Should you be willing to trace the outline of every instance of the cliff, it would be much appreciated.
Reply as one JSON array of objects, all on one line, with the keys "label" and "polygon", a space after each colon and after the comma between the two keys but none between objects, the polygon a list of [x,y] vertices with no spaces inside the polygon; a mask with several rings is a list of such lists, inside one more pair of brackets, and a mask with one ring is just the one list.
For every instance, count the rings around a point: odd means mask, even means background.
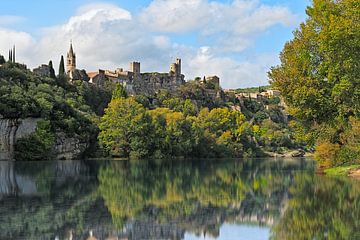
[{"label": "cliff", "polygon": [[0,159],[13,159],[14,155],[14,147],[17,140],[21,138],[26,137],[36,131],[37,122],[41,119],[37,118],[15,119],[8,119],[0,117]]},{"label": "cliff", "polygon": [[[14,159],[15,145],[17,140],[28,137],[36,131],[38,121],[42,118],[9,119],[5,118],[0,118],[0,160],[5,160]],[[55,133],[55,143],[52,149],[53,154],[55,159],[64,159],[68,160],[73,159],[80,157],[87,148],[89,144],[80,140],[79,136],[75,135],[69,138],[64,132]]]},{"label": "cliff", "polygon": [[20,68],[17,64],[7,63],[0,68],[0,83],[1,87],[0,100],[0,159],[10,159],[17,158],[21,160],[47,160],[56,158],[61,159],[71,159],[80,157],[88,147],[90,142],[95,142],[98,130],[96,124],[93,120],[97,118],[97,114],[101,115],[112,95],[108,92],[91,86],[86,82],[70,84],[65,77],[51,78],[34,73],[25,68]]}]

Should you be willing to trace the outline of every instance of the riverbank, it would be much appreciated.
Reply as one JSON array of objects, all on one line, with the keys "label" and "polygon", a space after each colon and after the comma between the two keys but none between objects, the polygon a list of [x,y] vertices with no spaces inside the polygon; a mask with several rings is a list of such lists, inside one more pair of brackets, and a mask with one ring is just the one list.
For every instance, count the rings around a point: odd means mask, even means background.
[{"label": "riverbank", "polygon": [[313,153],[308,152],[304,152],[306,151],[299,149],[301,150],[289,150],[283,153],[278,153],[274,152],[264,151],[264,153],[268,156],[266,157],[285,158],[290,158],[307,157],[313,157]]},{"label": "riverbank", "polygon": [[348,176],[353,178],[360,179],[360,165],[353,165],[349,166],[343,166],[326,169],[324,171],[325,174],[329,176]]}]

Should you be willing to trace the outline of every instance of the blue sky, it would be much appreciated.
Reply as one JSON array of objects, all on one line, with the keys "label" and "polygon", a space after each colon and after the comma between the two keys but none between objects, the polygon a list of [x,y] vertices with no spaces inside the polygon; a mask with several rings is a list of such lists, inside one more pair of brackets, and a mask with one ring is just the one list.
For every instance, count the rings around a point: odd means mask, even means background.
[{"label": "blue sky", "polygon": [[177,56],[183,59],[183,71],[187,79],[205,75],[220,75],[223,88],[245,87],[263,85],[267,83],[266,73],[270,66],[278,63],[278,55],[286,41],[291,39],[293,30],[306,18],[305,10],[309,0],[219,0],[215,1],[205,0],[133,0],[129,1],[119,0],[94,1],[89,0],[14,0],[10,1],[2,1],[0,11],[0,53],[5,53],[12,44],[17,44],[19,59],[32,68],[51,59],[56,63],[59,56],[66,53],[70,39],[73,39],[75,50],[78,56],[78,67],[91,71],[101,68],[112,69],[119,67],[127,68],[130,61],[137,60],[142,62],[142,71],[168,71],[168,66]]}]

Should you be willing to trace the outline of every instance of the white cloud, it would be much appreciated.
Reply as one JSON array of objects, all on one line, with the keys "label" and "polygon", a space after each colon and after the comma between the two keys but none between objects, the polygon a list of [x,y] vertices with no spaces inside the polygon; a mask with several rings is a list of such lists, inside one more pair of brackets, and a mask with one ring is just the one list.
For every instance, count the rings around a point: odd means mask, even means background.
[{"label": "white cloud", "polygon": [[20,62],[27,63],[31,62],[33,59],[32,60],[33,49],[35,45],[35,41],[31,35],[27,33],[23,32],[20,32],[4,28],[0,28],[0,54],[4,55],[5,58],[9,57],[8,56],[8,50],[12,49],[13,45],[16,45],[17,58]]},{"label": "white cloud", "polygon": [[55,67],[59,58],[59,53],[64,53],[68,49],[70,39],[72,39],[75,51],[77,55],[77,64],[79,68],[86,68],[89,72],[100,68],[111,69],[118,67],[122,67],[127,68],[130,61],[136,60],[141,61],[143,65],[151,67],[156,71],[161,61],[164,61],[164,55],[168,54],[171,49],[171,43],[168,37],[160,34],[149,34],[147,30],[137,23],[136,19],[134,19],[129,12],[114,5],[104,4],[99,5],[92,5],[83,7],[78,11],[76,16],[71,17],[65,24],[45,29],[43,35],[45,36],[40,40],[36,58],[44,62],[49,58],[55,59]]},{"label": "white cloud", "polygon": [[208,13],[207,8],[208,6],[207,1],[201,0],[154,0],[140,15],[140,19],[142,23],[148,26],[154,31],[169,32],[186,32],[194,30],[200,27],[208,22]]},{"label": "white cloud", "polygon": [[5,26],[14,24],[19,23],[25,20],[25,18],[20,16],[10,15],[0,15],[0,26]]},{"label": "white cloud", "polygon": [[196,54],[185,61],[188,64],[185,67],[191,76],[210,76],[215,75],[219,76],[222,81],[221,83],[223,88],[246,87],[250,87],[262,85],[267,85],[267,72],[272,65],[277,64],[277,56],[270,55],[266,54],[257,56],[252,60],[235,60],[231,58],[218,56],[214,55],[210,47],[202,47]]},{"label": "white cloud", "polygon": [[219,50],[223,51],[232,51],[241,52],[251,44],[257,36],[272,27],[279,24],[286,26],[295,25],[298,18],[285,7],[264,5],[256,0],[235,0],[230,3],[211,2],[207,0],[154,0],[148,7],[144,9],[140,15],[140,21],[154,32],[167,32],[171,33],[188,32],[197,30],[205,37],[214,37]]},{"label": "white cloud", "polygon": [[[222,87],[227,88],[233,88],[243,86],[253,86],[266,84],[266,72],[270,66],[277,63],[277,54],[262,54],[250,60],[239,60],[231,56],[246,49],[254,43],[257,37],[272,27],[279,24],[287,26],[293,24],[296,18],[287,8],[260,4],[257,0],[235,0],[230,3],[211,2],[207,0],[153,0],[150,5],[136,15],[115,5],[107,4],[94,4],[83,6],[64,24],[43,29],[41,37],[36,42],[30,34],[0,28],[0,49],[8,50],[15,42],[18,49],[18,61],[27,63],[31,68],[46,62],[52,59],[56,68],[61,54],[65,55],[71,38],[73,41],[74,49],[77,55],[77,66],[91,71],[101,68],[106,69],[113,69],[120,67],[127,69],[130,61],[141,61],[142,71],[168,71],[170,63],[178,56],[183,58],[183,71],[188,79],[205,75],[217,75],[221,77]],[[190,32],[196,32],[198,39],[205,39],[204,47],[198,48],[191,45],[177,42],[170,33],[175,33],[185,37]],[[208,42],[208,38],[214,40]]]}]

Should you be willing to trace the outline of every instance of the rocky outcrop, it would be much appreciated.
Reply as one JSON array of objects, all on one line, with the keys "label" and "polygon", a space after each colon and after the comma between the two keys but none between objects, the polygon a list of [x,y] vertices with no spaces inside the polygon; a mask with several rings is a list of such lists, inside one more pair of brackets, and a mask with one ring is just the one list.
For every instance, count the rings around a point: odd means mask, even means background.
[{"label": "rocky outcrop", "polygon": [[56,140],[54,148],[54,154],[58,160],[68,160],[80,158],[83,152],[88,148],[88,144],[79,140],[79,138],[66,136],[66,134],[62,133],[57,133],[56,136]]},{"label": "rocky outcrop", "polygon": [[[15,145],[17,140],[28,136],[35,132],[38,122],[41,118],[10,119],[0,118],[0,160],[8,160],[14,158],[14,151]],[[56,159],[65,160],[75,159],[81,157],[82,153],[87,149],[88,143],[81,142],[77,136],[70,137],[65,134],[61,132],[56,134],[56,139],[55,144],[53,148],[53,153]]]},{"label": "rocky outcrop", "polygon": [[37,118],[15,119],[0,118],[0,159],[12,159],[14,152],[14,147],[17,140],[18,139],[29,136],[31,134],[36,131],[37,122],[41,119]]}]

